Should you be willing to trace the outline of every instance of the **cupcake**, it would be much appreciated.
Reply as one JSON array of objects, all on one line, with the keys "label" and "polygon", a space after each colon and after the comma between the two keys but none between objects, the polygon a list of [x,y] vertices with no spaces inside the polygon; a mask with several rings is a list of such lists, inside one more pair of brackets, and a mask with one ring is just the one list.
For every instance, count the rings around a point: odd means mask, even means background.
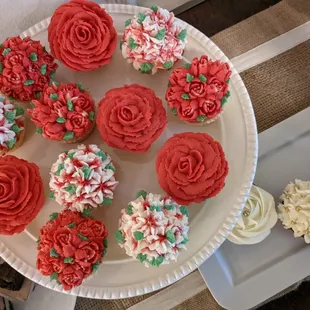
[{"label": "cupcake", "polygon": [[111,61],[112,55],[116,47],[117,35],[111,16],[102,8],[97,4],[93,2],[84,0],[73,0],[63,4],[57,8],[52,17],[48,30],[48,39],[51,49],[52,54],[71,70],[76,71],[91,71],[109,63]]},{"label": "cupcake", "polygon": [[40,235],[37,241],[37,248],[38,252],[36,266],[42,275],[49,276],[51,281],[56,280],[58,284],[62,286],[64,290],[70,290],[74,287],[81,285],[84,280],[97,271],[107,251],[107,239],[108,233],[104,223],[90,218],[86,214],[82,214],[65,209],[62,213],[52,213],[49,220],[40,230]]},{"label": "cupcake", "polygon": [[279,198],[283,201],[278,206],[278,216],[282,223],[285,229],[290,229],[294,232],[294,238],[303,237],[306,243],[310,244],[310,219],[309,215],[310,203],[310,181],[295,180],[295,183],[291,183],[287,185],[283,193]]},{"label": "cupcake", "polygon": [[174,14],[164,9],[153,5],[151,9],[146,9],[143,13],[139,13],[125,22],[125,29],[121,45],[121,50],[124,57],[128,63],[132,63],[134,68],[142,73],[155,74],[159,69],[166,70],[171,69],[176,62],[182,58],[187,40],[187,31],[179,21],[175,19]]},{"label": "cupcake", "polygon": [[191,64],[187,64],[183,67],[177,68],[170,74],[168,86],[165,97],[169,106],[174,114],[184,121],[191,124],[197,124],[202,125],[211,123],[219,118],[230,94],[229,87],[229,79],[232,72],[229,67],[228,63],[223,63],[217,60],[213,61],[206,56],[202,56],[200,59],[194,58]]},{"label": "cupcake", "polygon": [[26,160],[20,159],[14,156],[8,155],[0,158],[0,234],[7,235],[12,235],[16,233],[21,233],[32,220],[34,220],[44,204],[43,183],[40,175],[38,166],[36,164],[27,162]]},{"label": "cupcake", "polygon": [[40,94],[45,86],[49,84],[55,73],[58,66],[54,61],[54,59],[38,41],[34,41],[29,37],[22,39],[19,37],[12,37],[6,39],[0,48],[0,91],[5,95],[24,102],[28,102],[35,98]]},{"label": "cupcake", "polygon": [[50,86],[46,86],[39,99],[32,101],[32,109],[27,109],[32,121],[37,127],[36,132],[45,138],[68,143],[73,143],[80,142],[87,138],[92,132],[95,126],[95,104],[89,93],[85,91],[82,85],[72,83],[66,84],[53,81]]},{"label": "cupcake", "polygon": [[0,156],[8,153],[15,150],[22,145],[24,139],[25,129],[24,109],[11,103],[10,101],[5,99],[4,97],[0,97]]},{"label": "cupcake", "polygon": [[50,180],[49,184],[51,192],[49,197],[54,199],[62,206],[73,211],[83,212],[86,209],[93,209],[105,205],[111,204],[113,199],[113,193],[119,183],[115,179],[115,169],[110,156],[98,148],[97,145],[79,145],[77,149],[73,149],[59,155],[57,160],[52,166],[50,173]]},{"label": "cupcake", "polygon": [[136,200],[130,202],[126,208],[121,211],[121,217],[119,221],[119,229],[116,233],[116,238],[121,248],[125,249],[127,255],[137,259],[147,267],[152,266],[160,267],[160,265],[168,264],[173,261],[176,261],[181,250],[186,249],[186,243],[189,241],[188,236],[188,219],[189,215],[187,207],[178,205],[174,200],[168,197],[163,197],[158,194],[147,193],[144,191],[140,191],[137,196]]},{"label": "cupcake", "polygon": [[156,161],[156,170],[159,183],[163,190],[178,203],[183,205],[187,205],[193,202],[199,203],[209,198],[216,196],[223,188],[225,184],[225,179],[228,173],[228,164],[226,160],[224,152],[220,144],[207,134],[201,133],[184,132],[176,135],[168,139],[158,154]]},{"label": "cupcake", "polygon": [[145,87],[137,84],[133,84],[118,88],[112,89],[106,93],[105,97],[100,101],[98,109],[98,115],[96,120],[97,126],[102,138],[109,146],[131,152],[146,152],[154,141],[162,134],[167,124],[166,111],[162,104],[162,102],[151,89]]},{"label": "cupcake", "polygon": [[253,185],[250,194],[244,207],[243,211],[236,224],[231,234],[226,238],[230,241],[236,244],[255,244],[260,242],[264,240],[270,233],[272,227],[274,227],[277,221],[277,213],[275,207],[275,203],[274,199],[271,194],[262,189],[258,187]]}]

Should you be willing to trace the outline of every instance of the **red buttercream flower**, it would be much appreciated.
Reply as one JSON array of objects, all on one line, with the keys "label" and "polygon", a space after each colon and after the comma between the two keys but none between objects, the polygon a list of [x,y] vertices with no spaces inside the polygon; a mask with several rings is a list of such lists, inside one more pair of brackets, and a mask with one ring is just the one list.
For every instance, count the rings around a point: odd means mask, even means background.
[{"label": "red buttercream flower", "polygon": [[17,37],[13,37],[5,40],[0,49],[0,61],[2,65],[2,69],[0,73],[0,91],[6,95],[12,96],[16,99],[23,101],[29,101],[35,98],[37,94],[41,92],[45,86],[50,82],[52,73],[54,73],[58,66],[54,61],[53,57],[49,55],[39,41],[34,41],[28,37],[24,39]]},{"label": "red buttercream flower", "polygon": [[59,274],[58,279],[58,280],[62,285],[65,291],[66,290],[70,290],[74,287],[81,285],[84,278],[84,274],[81,268],[76,264],[77,265],[69,265],[65,267],[63,271]]},{"label": "red buttercream flower", "polygon": [[166,113],[161,101],[152,90],[137,84],[131,84],[120,88],[116,88],[108,91],[103,99],[99,102],[98,114],[96,122],[102,138],[109,146],[133,152],[146,152],[154,141],[159,137],[164,130],[167,124]]},{"label": "red buttercream flower", "polygon": [[0,234],[11,235],[22,232],[25,228],[37,215],[44,204],[43,183],[39,173],[39,168],[34,164],[18,158],[14,156],[7,156],[3,157],[0,157]]},{"label": "red buttercream flower", "polygon": [[158,154],[156,162],[156,169],[160,186],[180,204],[188,205],[192,202],[201,202],[216,195],[221,191],[225,184],[225,179],[228,173],[228,165],[221,145],[210,136],[208,134],[187,132],[175,135],[166,142]]},{"label": "red buttercream flower", "polygon": [[76,261],[78,262],[80,261],[92,264],[97,262],[101,257],[101,256],[103,245],[99,243],[95,242],[90,242],[81,247],[79,247],[79,249],[75,251],[74,256]]},{"label": "red buttercream flower", "polygon": [[64,63],[68,67],[74,71],[89,71],[109,63],[111,61],[112,55],[116,47],[117,35],[116,31],[113,25],[113,20],[106,11],[94,2],[82,0],[73,0],[64,4],[57,8],[52,17],[48,30],[48,38],[53,55]]},{"label": "red buttercream flower", "polygon": [[77,230],[83,235],[91,236],[93,237],[106,238],[108,233],[107,232],[106,228],[104,227],[100,221],[94,220],[87,220],[89,221],[84,221],[82,222],[77,226]]},{"label": "red buttercream flower", "polygon": [[86,93],[80,84],[68,83],[70,84],[60,84],[53,82],[52,84],[45,87],[43,93],[41,93],[40,99],[32,101],[34,108],[28,110],[32,120],[36,126],[40,128],[43,137],[58,141],[65,140],[69,142],[74,142],[86,135],[93,128],[95,111],[94,102],[88,93]]},{"label": "red buttercream flower", "polygon": [[195,57],[189,67],[190,68],[178,68],[173,71],[169,79],[169,85],[166,94],[166,99],[170,108],[172,108],[173,112],[186,122],[194,123],[207,121],[216,117],[222,112],[223,107],[231,93],[228,90],[228,83],[231,73],[230,66],[226,63],[222,63],[218,61],[213,61],[206,56],[203,56],[199,59]]},{"label": "red buttercream flower", "polygon": [[54,271],[53,266],[53,264],[51,264],[51,258],[49,253],[40,252],[37,257],[36,268],[40,271],[42,275],[46,276],[50,276]]}]

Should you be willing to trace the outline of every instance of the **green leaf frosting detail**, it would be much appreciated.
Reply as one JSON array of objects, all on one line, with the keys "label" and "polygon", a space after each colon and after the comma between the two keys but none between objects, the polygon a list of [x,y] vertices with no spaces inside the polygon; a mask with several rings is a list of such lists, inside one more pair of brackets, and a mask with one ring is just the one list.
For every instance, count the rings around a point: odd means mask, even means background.
[{"label": "green leaf frosting detail", "polygon": [[60,163],[58,166],[57,170],[55,174],[58,176],[60,176],[60,172],[64,169],[64,163]]},{"label": "green leaf frosting detail", "polygon": [[184,42],[187,36],[187,31],[188,30],[184,29],[177,35],[177,38],[183,42]]},{"label": "green leaf frosting detail", "polygon": [[171,110],[174,115],[177,115],[177,109],[176,108],[172,108]]},{"label": "green leaf frosting detail", "polygon": [[163,66],[165,69],[169,69],[172,68],[173,64],[173,62],[171,61],[166,61],[163,65]]},{"label": "green leaf frosting detail", "polygon": [[186,76],[186,80],[189,84],[190,83],[193,81],[194,77],[194,76],[189,73],[187,73]]},{"label": "green leaf frosting detail", "polygon": [[142,13],[138,13],[138,18],[137,22],[141,24],[142,24],[145,19],[147,15],[146,15]]},{"label": "green leaf frosting detail", "polygon": [[106,238],[104,238],[103,242],[104,248],[108,248],[108,239]]},{"label": "green leaf frosting detail", "polygon": [[118,243],[124,243],[125,241],[125,239],[121,231],[119,230],[115,233],[115,237]]},{"label": "green leaf frosting detail", "polygon": [[152,266],[159,267],[161,265],[164,260],[164,257],[162,256],[160,256],[156,258],[154,256],[153,259],[149,262]]},{"label": "green leaf frosting detail", "polygon": [[47,71],[47,66],[48,65],[44,64],[40,67],[40,73],[43,75],[45,75]]},{"label": "green leaf frosting detail", "polygon": [[50,257],[54,257],[58,258],[59,256],[59,255],[55,250],[53,246],[50,251]]},{"label": "green leaf frosting detail", "polygon": [[138,44],[136,44],[134,39],[135,38],[131,37],[129,39],[128,47],[132,50],[136,48],[137,46],[138,48]]},{"label": "green leaf frosting detail", "polygon": [[16,143],[16,141],[17,141],[15,137],[14,138],[6,142],[7,147],[10,149],[12,149]]},{"label": "green leaf frosting detail", "polygon": [[161,207],[160,206],[156,206],[152,205],[151,207],[150,205],[150,211],[155,211],[160,212],[161,211]]},{"label": "green leaf frosting detail", "polygon": [[70,140],[74,138],[74,132],[69,131],[68,130],[65,134],[63,139],[67,141],[68,140]]},{"label": "green leaf frosting detail", "polygon": [[55,197],[55,195],[53,191],[50,191],[48,195],[48,198],[53,200],[57,199]]},{"label": "green leaf frosting detail", "polygon": [[136,194],[136,198],[139,198],[141,196],[145,199],[147,195],[147,192],[143,190],[141,190]]},{"label": "green leaf frosting detail", "polygon": [[181,96],[181,98],[183,98],[185,100],[189,100],[190,98],[188,94],[187,93],[183,93]]},{"label": "green leaf frosting detail", "polygon": [[231,94],[231,92],[229,90],[226,95],[227,98],[229,98]]},{"label": "green leaf frosting detail", "polygon": [[115,167],[113,165],[109,164],[105,166],[105,169],[109,169],[110,170],[115,171]]},{"label": "green leaf frosting detail", "polygon": [[176,205],[166,205],[165,204],[164,209],[169,210],[174,210],[175,206]]},{"label": "green leaf frosting detail", "polygon": [[66,121],[67,120],[63,117],[58,117],[56,120],[57,123],[65,123]]},{"label": "green leaf frosting detail", "polygon": [[154,65],[151,63],[142,63],[140,69],[142,74],[143,73],[151,73],[152,69]]},{"label": "green leaf frosting detail", "polygon": [[69,111],[73,111],[74,110],[73,103],[69,98],[67,101],[67,107]]},{"label": "green leaf frosting detail", "polygon": [[13,123],[15,119],[16,115],[16,112],[15,111],[11,111],[7,110],[8,111],[5,111],[4,117],[11,123]]},{"label": "green leaf frosting detail", "polygon": [[59,274],[55,272],[51,274],[50,277],[51,282],[53,280],[57,280],[58,278],[58,276]]},{"label": "green leaf frosting detail", "polygon": [[105,161],[107,158],[106,154],[102,151],[100,151],[94,154],[96,155],[100,157],[101,157],[102,161]]},{"label": "green leaf frosting detail", "polygon": [[125,27],[128,27],[131,23],[132,19],[129,19],[125,21]]},{"label": "green leaf frosting detail", "polygon": [[73,262],[74,258],[70,257],[66,257],[65,259],[64,257],[64,262],[65,264],[69,264]]},{"label": "green leaf frosting detail", "polygon": [[54,93],[50,95],[50,98],[55,101],[59,100],[58,99],[58,94],[56,93]]},{"label": "green leaf frosting detail", "polygon": [[84,217],[92,218],[91,211],[93,210],[90,208],[85,208],[82,213],[82,217],[83,217],[86,218]]},{"label": "green leaf frosting detail", "polygon": [[95,118],[95,113],[92,111],[90,111],[89,114],[89,120],[92,122],[94,122]]},{"label": "green leaf frosting detail", "polygon": [[101,202],[100,206],[108,205],[111,205],[113,201],[112,199],[105,197],[104,196],[102,203]]},{"label": "green leaf frosting detail", "polygon": [[95,262],[97,263],[92,264],[92,273],[98,272],[97,271],[99,268],[100,262]]},{"label": "green leaf frosting detail", "polygon": [[36,130],[37,135],[38,134],[42,134],[43,131],[41,127],[37,127]]},{"label": "green leaf frosting detail", "polygon": [[138,241],[142,240],[143,238],[144,240],[144,234],[143,233],[139,231],[135,231],[133,234],[134,238]]},{"label": "green leaf frosting detail", "polygon": [[153,6],[152,4],[151,9],[154,13],[157,13],[158,9],[158,6],[154,5]]},{"label": "green leaf frosting detail", "polygon": [[24,84],[26,86],[28,86],[34,84],[34,81],[30,79],[29,79],[25,81]]},{"label": "green leaf frosting detail", "polygon": [[56,72],[56,70],[55,70],[51,72],[50,77],[52,79],[54,79]]},{"label": "green leaf frosting detail", "polygon": [[207,117],[202,115],[199,116],[195,119],[199,122],[203,122]]},{"label": "green leaf frosting detail", "polygon": [[10,51],[11,53],[11,49],[9,48],[5,48],[2,53],[3,56],[6,56]]},{"label": "green leaf frosting detail", "polygon": [[185,244],[189,242],[189,240],[187,236],[183,236],[184,239],[183,240],[181,243],[181,244]]},{"label": "green leaf frosting detail", "polygon": [[[35,92],[36,97],[39,101],[41,96],[40,92]],[[31,106],[31,103],[30,104]],[[34,106],[35,106],[35,105],[34,104]]]},{"label": "green leaf frosting detail", "polygon": [[167,86],[170,87],[172,85],[170,81],[169,80]]},{"label": "green leaf frosting detail", "polygon": [[36,241],[36,242],[39,247],[40,243],[40,240],[41,242],[40,235]]},{"label": "green leaf frosting detail", "polygon": [[189,63],[185,63],[183,67],[186,69],[189,69],[191,66],[191,64]]},{"label": "green leaf frosting detail", "polygon": [[107,248],[103,249],[101,257],[104,258],[107,253],[107,249],[105,249]]},{"label": "green leaf frosting detail", "polygon": [[189,212],[187,207],[185,206],[181,206],[180,209],[181,214],[186,215],[188,218],[189,216]]},{"label": "green leaf frosting detail", "polygon": [[72,160],[73,160],[73,158],[76,152],[70,152],[72,153],[68,153],[67,157]]},{"label": "green leaf frosting detail", "polygon": [[167,230],[166,236],[167,240],[171,243],[175,243],[176,241],[174,233],[170,230],[168,232]]},{"label": "green leaf frosting detail", "polygon": [[127,214],[132,215],[133,213],[133,206],[132,205],[128,205],[128,207],[126,209]]},{"label": "green leaf frosting detail", "polygon": [[24,115],[24,111],[25,112],[23,108],[18,106],[15,106],[16,117],[23,115]]},{"label": "green leaf frosting detail", "polygon": [[166,31],[165,29],[160,29],[162,30],[159,30],[156,36],[156,39],[161,40],[165,37]]},{"label": "green leaf frosting detail", "polygon": [[137,255],[137,259],[142,263],[147,259],[147,255],[145,254],[140,253]]},{"label": "green leaf frosting detail", "polygon": [[37,54],[34,52],[33,51],[30,55],[29,59],[33,62],[37,62],[38,60]]},{"label": "green leaf frosting detail", "polygon": [[84,175],[85,180],[86,179],[89,179],[90,176],[92,171],[89,167],[85,165],[85,166],[82,167],[82,171]]},{"label": "green leaf frosting detail", "polygon": [[202,74],[199,74],[199,80],[202,82],[207,82],[207,78]]},{"label": "green leaf frosting detail", "polygon": [[56,212],[53,213],[49,215],[49,220],[52,221],[56,219],[57,219],[58,215],[58,213]]},{"label": "green leaf frosting detail", "polygon": [[85,236],[84,236],[79,233],[77,235],[80,239],[84,241],[88,241],[89,239]]},{"label": "green leaf frosting detail", "polygon": [[0,61],[0,74],[2,74],[3,70],[3,65]]},{"label": "green leaf frosting detail", "polygon": [[68,193],[73,194],[77,193],[76,192],[76,188],[77,189],[76,185],[72,184],[68,185],[65,189]]},{"label": "green leaf frosting detail", "polygon": [[75,227],[76,227],[76,223],[74,222],[71,223],[66,226],[71,229]]}]

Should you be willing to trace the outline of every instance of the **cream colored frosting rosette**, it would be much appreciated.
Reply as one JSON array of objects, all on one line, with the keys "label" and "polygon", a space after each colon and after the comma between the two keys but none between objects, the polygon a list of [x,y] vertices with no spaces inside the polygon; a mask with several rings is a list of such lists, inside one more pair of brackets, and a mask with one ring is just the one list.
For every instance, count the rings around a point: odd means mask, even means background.
[{"label": "cream colored frosting rosette", "polygon": [[296,179],[295,183],[291,183],[287,185],[283,193],[279,198],[283,201],[278,206],[278,215],[285,229],[291,229],[294,233],[294,237],[301,237],[303,236],[306,243],[310,243],[310,181],[303,181]]},{"label": "cream colored frosting rosette", "polygon": [[274,199],[271,194],[262,189],[258,187],[253,185],[249,196],[242,213],[236,224],[236,225],[232,232],[227,239],[236,244],[255,244],[260,242],[266,238],[270,233],[272,227],[276,224],[277,220],[277,215],[275,207],[275,203]]}]

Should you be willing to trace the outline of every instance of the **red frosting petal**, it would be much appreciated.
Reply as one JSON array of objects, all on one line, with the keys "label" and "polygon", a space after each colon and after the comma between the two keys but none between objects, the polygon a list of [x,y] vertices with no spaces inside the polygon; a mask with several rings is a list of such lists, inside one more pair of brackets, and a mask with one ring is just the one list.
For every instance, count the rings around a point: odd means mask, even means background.
[{"label": "red frosting petal", "polygon": [[158,154],[156,161],[156,170],[160,186],[172,197],[180,204],[187,205],[193,202],[201,202],[216,195],[221,191],[225,184],[225,179],[228,173],[228,164],[221,146],[218,142],[214,141],[212,137],[207,134],[201,133],[194,133],[188,132],[175,135],[166,142]]}]

